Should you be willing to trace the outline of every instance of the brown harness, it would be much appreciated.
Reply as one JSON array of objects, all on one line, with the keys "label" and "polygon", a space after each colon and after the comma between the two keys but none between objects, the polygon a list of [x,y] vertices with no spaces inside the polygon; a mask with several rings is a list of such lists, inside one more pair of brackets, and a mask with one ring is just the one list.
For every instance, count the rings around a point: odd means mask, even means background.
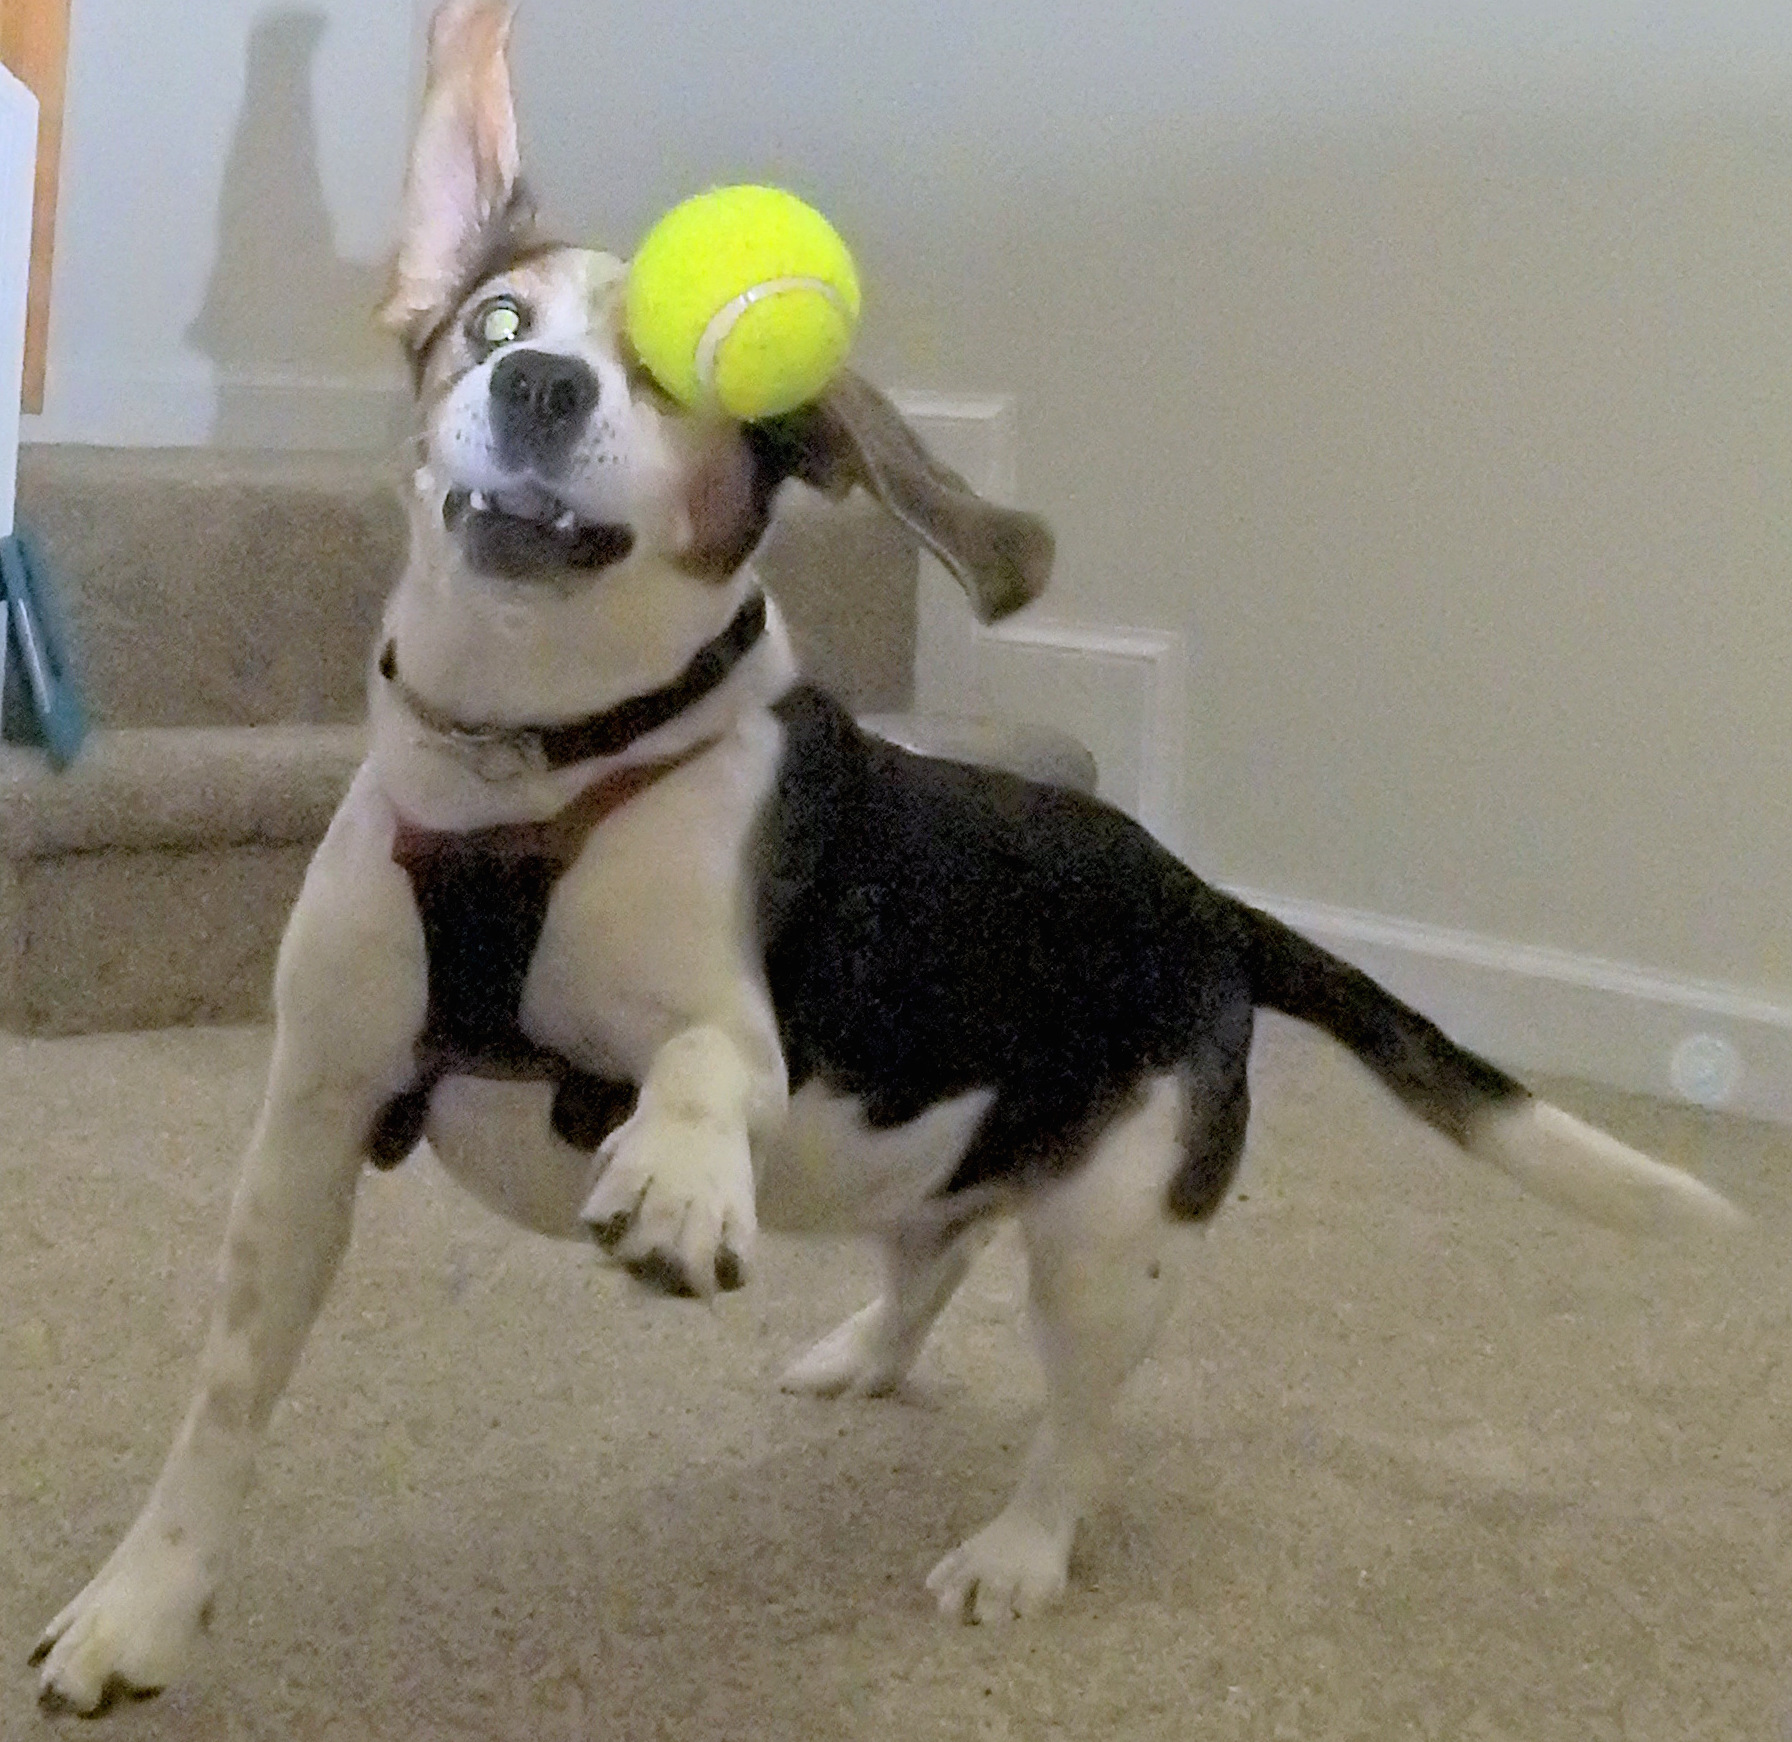
[{"label": "brown harness", "polygon": [[[634,1085],[596,1077],[523,1033],[520,1004],[554,888],[576,861],[593,829],[620,807],[715,744],[713,736],[672,756],[621,768],[598,779],[550,819],[464,831],[434,830],[401,819],[391,854],[410,880],[425,939],[429,997],[424,1028],[415,1048],[415,1077],[378,1115],[366,1141],[373,1164],[384,1169],[401,1163],[422,1138],[431,1093],[448,1074],[554,1081],[553,1128],[568,1142],[589,1152],[628,1115],[636,1094]],[[768,612],[763,594],[754,592],[672,681],[582,720],[547,726],[473,725],[442,714],[403,681],[391,641],[380,652],[378,672],[407,710],[488,780],[553,769],[620,752],[699,702],[719,686],[764,635]]]},{"label": "brown harness", "polygon": [[401,821],[391,855],[410,880],[425,938],[428,980],[427,1018],[415,1049],[416,1073],[411,1084],[383,1109],[368,1139],[369,1155],[377,1168],[397,1166],[420,1141],[432,1091],[446,1075],[553,1081],[553,1129],[569,1143],[589,1152],[629,1114],[635,1097],[635,1086],[594,1076],[525,1035],[519,1018],[523,992],[554,888],[578,858],[592,830],[625,804],[714,745],[711,738],[670,757],[625,768],[596,781],[556,815],[542,821],[500,825],[466,832],[435,830]]}]

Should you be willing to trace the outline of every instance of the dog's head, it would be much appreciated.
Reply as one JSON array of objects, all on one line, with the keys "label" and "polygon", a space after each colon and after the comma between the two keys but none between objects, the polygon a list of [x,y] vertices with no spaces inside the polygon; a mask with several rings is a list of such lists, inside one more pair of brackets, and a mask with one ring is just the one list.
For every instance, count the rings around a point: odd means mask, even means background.
[{"label": "dog's head", "polygon": [[432,24],[427,85],[406,184],[400,245],[382,317],[403,341],[416,384],[423,462],[417,476],[416,534],[438,545],[432,556],[499,583],[581,587],[622,561],[661,560],[694,575],[726,579],[749,557],[764,531],[778,485],[793,475],[837,497],[862,484],[957,574],[984,619],[1002,616],[1037,596],[1048,576],[1053,546],[1041,521],[982,502],[953,474],[935,465],[888,401],[857,376],[843,375],[815,406],[751,426],[685,411],[661,393],[631,355],[622,322],[625,264],[613,255],[543,240],[519,174],[516,128],[506,61],[510,8],[493,0],[447,0]]}]

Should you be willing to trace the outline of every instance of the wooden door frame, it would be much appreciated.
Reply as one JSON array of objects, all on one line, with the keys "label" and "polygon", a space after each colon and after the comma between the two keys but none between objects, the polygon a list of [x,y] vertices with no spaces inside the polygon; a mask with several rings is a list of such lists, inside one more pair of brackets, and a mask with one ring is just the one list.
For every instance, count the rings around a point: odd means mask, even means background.
[{"label": "wooden door frame", "polygon": [[43,410],[52,270],[65,84],[70,0],[0,0],[0,60],[33,92],[39,103],[38,153],[36,162],[22,400],[22,409],[33,414]]}]

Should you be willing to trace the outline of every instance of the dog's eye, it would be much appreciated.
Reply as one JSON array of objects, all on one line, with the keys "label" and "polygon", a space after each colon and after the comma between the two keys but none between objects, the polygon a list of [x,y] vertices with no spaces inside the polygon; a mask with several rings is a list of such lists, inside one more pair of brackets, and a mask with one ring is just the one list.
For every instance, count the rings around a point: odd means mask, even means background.
[{"label": "dog's eye", "polygon": [[506,295],[485,302],[475,311],[469,324],[472,335],[482,345],[494,348],[510,343],[520,336],[524,327],[523,311],[515,300]]}]

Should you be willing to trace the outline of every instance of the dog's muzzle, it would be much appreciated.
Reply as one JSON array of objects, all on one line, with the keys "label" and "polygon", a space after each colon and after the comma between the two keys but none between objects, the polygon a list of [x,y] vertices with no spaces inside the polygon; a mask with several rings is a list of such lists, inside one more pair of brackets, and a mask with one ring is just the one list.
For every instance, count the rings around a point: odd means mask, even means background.
[{"label": "dog's muzzle", "polygon": [[627,525],[582,521],[571,507],[537,483],[523,482],[484,492],[455,487],[445,497],[442,513],[444,528],[458,536],[471,566],[483,573],[523,579],[553,569],[590,571],[619,562],[630,554],[636,537]]}]

